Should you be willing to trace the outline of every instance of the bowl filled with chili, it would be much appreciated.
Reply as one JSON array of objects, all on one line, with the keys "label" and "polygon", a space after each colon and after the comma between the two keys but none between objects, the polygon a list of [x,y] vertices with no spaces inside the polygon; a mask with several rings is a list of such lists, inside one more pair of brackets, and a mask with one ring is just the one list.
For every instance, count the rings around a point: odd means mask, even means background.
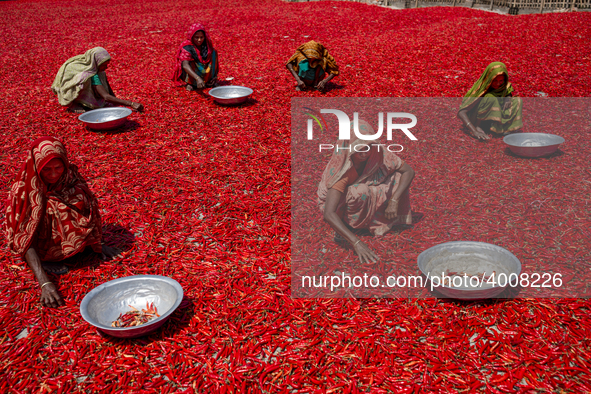
[{"label": "bowl filled with chili", "polygon": [[89,292],[82,301],[80,307],[80,313],[85,320],[99,330],[109,335],[122,338],[133,338],[149,334],[163,325],[180,304],[183,298],[183,290],[179,283],[173,279],[167,277],[155,275],[138,275],[115,279],[100,285]]}]

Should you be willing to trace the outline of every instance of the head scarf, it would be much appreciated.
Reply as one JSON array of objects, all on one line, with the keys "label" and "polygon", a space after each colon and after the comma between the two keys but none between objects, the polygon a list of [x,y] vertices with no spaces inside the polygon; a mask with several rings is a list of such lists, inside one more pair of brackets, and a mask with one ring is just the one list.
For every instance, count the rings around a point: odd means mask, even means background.
[{"label": "head scarf", "polygon": [[[98,202],[79,173],[77,167],[69,163],[65,147],[60,141],[52,137],[42,137],[33,142],[28,154],[27,159],[10,191],[6,211],[6,231],[9,247],[23,257],[30,247],[34,247],[42,261],[57,261],[62,260],[76,253],[87,245],[92,246],[95,251],[101,252],[101,223],[98,208]],[[53,158],[58,158],[64,163],[64,172],[58,181],[49,188],[42,179],[40,174],[43,167]]]},{"label": "head scarf", "polygon": [[336,76],[339,74],[339,69],[334,58],[329,53],[327,49],[320,43],[313,41],[308,41],[310,42],[300,45],[293,56],[288,60],[287,64],[292,63],[297,73],[298,69],[298,65],[302,60],[309,59],[319,59],[319,64],[326,73],[333,74]]},{"label": "head scarf", "polygon": [[[186,40],[182,42],[175,56],[175,66],[172,78],[171,79],[179,84],[185,84],[180,81],[179,80],[182,74],[182,61],[194,61],[198,60],[200,63],[205,64],[210,63],[212,59],[213,47],[212,42],[204,27],[201,23],[193,23],[186,33]],[[192,38],[197,31],[202,31],[205,37],[204,41],[200,48],[194,46],[192,42]],[[194,59],[190,52],[183,48],[189,45],[193,46],[195,48],[198,59]]]},{"label": "head scarf", "polygon": [[[87,96],[92,94],[87,91],[92,89],[91,87],[90,78],[98,73],[99,66],[105,62],[111,59],[109,54],[103,47],[96,47],[81,55],[75,56],[67,60],[60,68],[51,87],[52,91],[57,94],[59,103],[63,106],[67,106],[77,99],[85,91]],[[101,107],[100,103],[96,103],[99,104],[92,107]],[[91,106],[94,103],[90,102]]]},{"label": "head scarf", "polygon": [[[476,99],[482,97],[488,93],[493,95],[496,97],[505,97],[514,91],[509,79],[508,73],[505,65],[500,62],[493,62],[487,66],[484,72],[464,97],[459,110],[468,109],[478,100]],[[505,75],[505,81],[502,86],[494,90],[489,90],[493,80],[499,75]]]},{"label": "head scarf", "polygon": [[[319,204],[322,209],[325,201],[328,190],[353,166],[351,156],[356,153],[355,146],[364,145],[378,144],[380,141],[367,141],[359,139],[353,132],[351,134],[352,142],[344,140],[338,140],[335,145],[335,149],[331,158],[322,176],[318,191]],[[372,146],[369,157],[362,173],[358,179],[357,183],[366,183],[369,185],[377,185],[385,181],[388,176],[402,167],[404,163],[398,156],[387,150],[385,146],[380,146],[379,152],[376,146]],[[369,123],[363,120],[359,120],[359,130],[361,134],[368,135],[374,135],[375,133]],[[338,152],[336,148],[337,144],[340,147]],[[350,126],[353,127],[353,121]],[[351,149],[347,149],[350,145]]]}]

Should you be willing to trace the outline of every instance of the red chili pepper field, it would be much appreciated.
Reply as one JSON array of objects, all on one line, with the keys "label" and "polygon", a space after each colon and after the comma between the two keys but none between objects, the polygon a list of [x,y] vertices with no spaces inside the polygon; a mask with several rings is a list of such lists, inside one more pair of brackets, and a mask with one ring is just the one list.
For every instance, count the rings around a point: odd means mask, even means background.
[{"label": "red chili pepper field", "polygon": [[[41,308],[39,286],[26,264],[9,252],[3,236],[0,245],[0,393],[155,392],[367,392],[380,393],[531,392],[574,393],[591,392],[591,304],[585,299],[519,299],[469,303],[434,299],[292,299],[290,287],[290,98],[302,96],[327,97],[462,97],[491,61],[503,61],[519,96],[583,97],[591,94],[591,12],[510,16],[457,7],[393,10],[351,2],[288,3],[276,0],[44,1],[0,1],[2,48],[0,114],[0,192],[4,200],[32,140],[46,134],[61,139],[100,201],[106,242],[127,249],[122,258],[102,264],[90,257],[80,258],[80,267],[54,280],[67,304],[59,309]],[[511,246],[513,253],[526,253],[532,265],[536,258],[583,266],[590,261],[591,231],[589,133],[581,132],[566,136],[561,155],[539,160],[519,160],[528,170],[510,182],[537,189],[537,203],[528,190],[518,204],[490,205],[496,218],[517,223],[511,232],[462,224],[489,215],[487,193],[504,185],[496,167],[519,159],[505,155],[502,139],[480,143],[464,135],[459,129],[430,139],[443,141],[446,149],[407,151],[400,155],[418,171],[411,190],[413,208],[425,216],[410,231],[389,233],[381,242],[390,242],[403,250],[398,259],[412,266],[423,248],[454,239],[473,239]],[[167,323],[153,334],[133,341],[104,337],[80,317],[79,304],[89,290],[109,280],[138,273],[171,276],[183,286],[186,298]],[[124,129],[113,133],[92,133],[59,105],[50,88],[59,67],[67,59],[98,45],[106,48],[113,57],[107,73],[116,95],[145,104],[144,114],[133,113]],[[221,81],[253,88],[252,100],[239,107],[219,107],[205,96],[174,87],[170,79],[174,55],[190,23],[203,21],[221,58]],[[298,92],[284,64],[298,45],[312,39],[325,43],[342,71],[325,94]],[[469,179],[474,195],[435,178],[443,169],[448,179]],[[326,243],[333,236],[319,214],[317,219]],[[444,226],[436,231],[426,224],[437,220]],[[531,174],[549,174],[533,180]]]}]

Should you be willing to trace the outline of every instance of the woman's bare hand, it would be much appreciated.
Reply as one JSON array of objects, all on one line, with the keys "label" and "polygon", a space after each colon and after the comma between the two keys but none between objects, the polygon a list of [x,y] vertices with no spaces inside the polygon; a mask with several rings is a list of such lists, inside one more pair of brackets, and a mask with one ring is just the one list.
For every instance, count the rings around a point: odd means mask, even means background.
[{"label": "woman's bare hand", "polygon": [[44,286],[41,290],[41,301],[44,306],[56,308],[64,304],[64,302],[62,298],[59,294],[54,284],[50,282]]},{"label": "woman's bare hand", "polygon": [[217,86],[217,82],[218,82],[217,78],[218,77],[214,78],[209,81],[204,85],[209,88],[209,87],[213,87]]},{"label": "woman's bare hand", "polygon": [[196,80],[196,85],[198,89],[202,89],[205,88],[205,84],[203,80],[204,79],[199,78],[197,79]]},{"label": "woman's bare hand", "polygon": [[390,200],[387,207],[385,211],[385,215],[388,220],[392,220],[397,218],[398,208],[398,200],[394,199],[393,199],[391,200]]},{"label": "woman's bare hand", "polygon": [[142,104],[134,102],[133,101],[131,105],[132,109],[133,109],[139,112],[143,111],[144,110],[144,106]]},{"label": "woman's bare hand", "polygon": [[480,127],[476,127],[475,126],[474,131],[472,131],[472,134],[476,139],[484,141],[489,140],[491,137],[484,132]]},{"label": "woman's bare hand", "polygon": [[303,80],[298,78],[296,81],[297,83],[297,88],[301,89],[299,90],[305,90],[306,88],[306,84],[302,81]]},{"label": "woman's bare hand", "polygon": [[102,245],[102,251],[101,256],[102,260],[107,261],[117,257],[120,257],[122,252],[120,249],[111,247],[106,245]]},{"label": "woman's bare hand", "polygon": [[324,79],[317,84],[316,89],[319,91],[323,92],[325,88],[326,82],[328,80]]},{"label": "woman's bare hand", "polygon": [[378,257],[365,243],[361,242],[357,242],[354,246],[354,249],[359,258],[361,263],[369,263],[376,262],[380,259]]}]

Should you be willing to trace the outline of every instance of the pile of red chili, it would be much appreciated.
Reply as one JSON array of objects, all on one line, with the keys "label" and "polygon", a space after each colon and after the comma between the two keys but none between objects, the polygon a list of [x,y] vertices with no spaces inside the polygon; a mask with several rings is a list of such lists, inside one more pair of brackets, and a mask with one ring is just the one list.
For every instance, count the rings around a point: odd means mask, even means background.
[{"label": "pile of red chili", "polygon": [[[588,28],[591,14],[585,12],[508,16],[461,7],[442,7],[394,10],[352,2],[290,2],[263,0],[125,2],[127,1],[1,1],[3,48],[0,71],[4,94],[0,98],[0,184],[5,197],[31,141],[44,134],[59,137],[99,200],[106,243],[126,248],[123,258],[98,265],[93,258],[81,258],[79,266],[55,281],[67,304],[56,310],[40,307],[39,287],[27,266],[7,250],[5,238],[0,238],[0,392],[128,392],[167,393],[218,392],[504,392],[591,392],[590,302],[583,299],[518,299],[467,303],[434,299],[291,299],[290,294],[290,101],[291,97],[462,96],[491,61],[504,61],[519,96],[588,96],[591,83]],[[591,185],[588,181],[589,132],[584,120],[562,114],[556,119],[571,130],[559,156],[530,160],[507,155],[501,139],[480,143],[461,133],[456,119],[444,119],[442,130],[422,135],[400,155],[417,173],[411,189],[415,226],[379,239],[367,238],[371,248],[389,245],[387,258],[416,271],[416,256],[433,244],[462,239],[495,243],[515,252],[526,267],[558,267],[578,286],[590,257]],[[181,284],[187,297],[165,325],[150,336],[129,340],[104,337],[80,318],[79,303],[89,290],[111,279],[140,273],[170,276]],[[62,62],[95,46],[106,47],[112,58],[107,75],[115,94],[142,102],[146,113],[133,113],[124,129],[110,134],[86,131],[76,117],[62,109],[49,88]],[[175,87],[170,80],[174,54],[194,17],[206,25],[221,59],[220,80],[253,88],[252,100],[239,107],[220,107],[204,96]],[[284,65],[299,44],[313,39],[325,44],[342,70],[325,94],[294,91],[294,82]],[[308,221],[320,234],[309,247],[310,254],[334,247],[333,234],[319,213]],[[301,203],[315,205],[315,190],[300,190]],[[337,250],[346,259],[354,258],[350,250]],[[182,12],[188,7],[199,13]]]},{"label": "pile of red chili", "polygon": [[161,316],[157,313],[157,309],[152,303],[150,304],[146,303],[146,309],[142,309],[139,311],[131,305],[132,311],[124,313],[120,313],[119,317],[114,321],[112,322],[111,326],[114,327],[126,328],[129,327],[138,326],[146,323],[152,319]]}]

